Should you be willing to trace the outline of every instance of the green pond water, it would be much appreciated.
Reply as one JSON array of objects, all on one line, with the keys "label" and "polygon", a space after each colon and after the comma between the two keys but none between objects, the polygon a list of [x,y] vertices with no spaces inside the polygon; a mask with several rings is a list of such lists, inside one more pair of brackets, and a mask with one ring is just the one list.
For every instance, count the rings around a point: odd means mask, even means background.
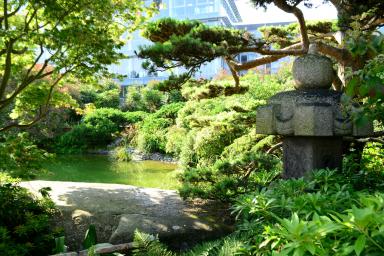
[{"label": "green pond water", "polygon": [[60,181],[89,182],[125,184],[143,187],[147,187],[165,189],[178,189],[178,184],[176,176],[177,172],[176,169],[177,165],[158,161],[118,162],[110,160],[108,156],[98,155],[82,155],[78,156],[57,156],[56,159],[46,163],[44,167],[47,172],[37,177],[37,179],[45,180]]}]

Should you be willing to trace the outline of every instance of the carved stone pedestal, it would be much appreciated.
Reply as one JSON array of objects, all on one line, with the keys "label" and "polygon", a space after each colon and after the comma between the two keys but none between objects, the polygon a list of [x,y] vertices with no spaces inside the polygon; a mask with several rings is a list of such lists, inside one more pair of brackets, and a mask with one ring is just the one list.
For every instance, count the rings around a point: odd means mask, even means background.
[{"label": "carved stone pedestal", "polygon": [[309,170],[313,170],[325,168],[341,168],[342,160],[342,137],[322,137],[291,136],[283,138],[283,157],[284,167],[283,178],[298,178],[304,176]]}]

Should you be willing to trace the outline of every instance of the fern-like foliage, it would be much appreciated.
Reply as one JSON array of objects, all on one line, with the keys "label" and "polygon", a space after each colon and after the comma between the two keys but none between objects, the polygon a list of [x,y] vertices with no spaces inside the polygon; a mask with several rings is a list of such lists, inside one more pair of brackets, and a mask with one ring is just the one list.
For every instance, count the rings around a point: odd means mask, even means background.
[{"label": "fern-like foliage", "polygon": [[160,242],[157,236],[152,235],[141,232],[137,230],[135,230],[134,235],[134,245],[135,249],[133,251],[133,255],[136,256],[176,256],[176,254],[169,250],[166,246],[161,243]]},{"label": "fern-like foliage", "polygon": [[236,253],[244,244],[241,239],[235,236],[229,236],[223,239],[212,241],[205,242],[196,246],[190,250],[182,253],[175,253],[170,250],[163,244],[159,241],[158,237],[153,235],[144,233],[136,230],[134,234],[134,245],[135,249],[133,251],[133,256],[226,256],[235,255]]}]

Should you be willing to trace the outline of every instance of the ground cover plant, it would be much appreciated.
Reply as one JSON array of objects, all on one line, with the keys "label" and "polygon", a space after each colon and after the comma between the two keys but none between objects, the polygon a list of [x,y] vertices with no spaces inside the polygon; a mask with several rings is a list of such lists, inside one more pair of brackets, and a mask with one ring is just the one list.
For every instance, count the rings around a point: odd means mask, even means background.
[{"label": "ground cover plant", "polygon": [[382,156],[378,158],[372,158],[370,151],[378,145],[370,145],[364,154],[365,158],[371,158],[359,167],[359,171],[352,170],[345,164],[343,170],[317,170],[305,177],[298,179],[270,181],[251,192],[233,198],[232,213],[236,216],[237,224],[236,231],[228,237],[215,241],[204,243],[184,253],[177,253],[170,250],[155,237],[137,233],[134,239],[139,247],[133,255],[144,255],[155,252],[159,255],[292,255],[381,255],[384,251],[384,229],[384,173],[382,168],[378,169],[374,165],[382,160]]},{"label": "ground cover plant", "polygon": [[54,253],[55,243],[55,238],[60,235],[60,231],[55,231],[50,228],[50,224],[51,218],[55,212],[55,208],[53,203],[49,198],[47,190],[42,190],[41,193],[43,197],[39,200],[25,189],[18,185],[19,180],[13,178],[1,172],[0,173],[0,254],[12,256],[35,255],[47,255]]}]

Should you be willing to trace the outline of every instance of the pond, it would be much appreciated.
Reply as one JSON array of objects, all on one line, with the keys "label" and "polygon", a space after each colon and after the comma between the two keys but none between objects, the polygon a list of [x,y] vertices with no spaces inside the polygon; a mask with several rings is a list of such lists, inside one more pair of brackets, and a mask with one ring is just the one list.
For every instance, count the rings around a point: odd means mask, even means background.
[{"label": "pond", "polygon": [[109,156],[101,155],[90,155],[62,156],[58,155],[54,160],[44,165],[46,172],[36,178],[42,180],[63,181],[86,182],[109,183],[123,184],[146,187],[165,189],[178,189],[177,174],[177,165],[158,161],[147,161],[117,162],[110,160]]}]

